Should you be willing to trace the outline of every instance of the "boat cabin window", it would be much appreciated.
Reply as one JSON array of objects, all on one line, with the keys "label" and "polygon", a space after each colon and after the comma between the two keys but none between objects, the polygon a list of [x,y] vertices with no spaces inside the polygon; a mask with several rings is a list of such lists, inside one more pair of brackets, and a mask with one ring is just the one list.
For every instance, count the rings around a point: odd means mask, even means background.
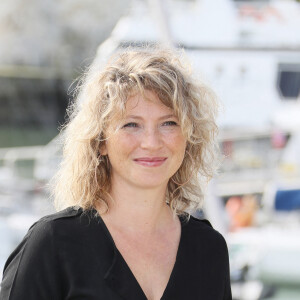
[{"label": "boat cabin window", "polygon": [[300,64],[279,64],[278,68],[277,79],[277,88],[282,100],[296,100],[300,98]]}]

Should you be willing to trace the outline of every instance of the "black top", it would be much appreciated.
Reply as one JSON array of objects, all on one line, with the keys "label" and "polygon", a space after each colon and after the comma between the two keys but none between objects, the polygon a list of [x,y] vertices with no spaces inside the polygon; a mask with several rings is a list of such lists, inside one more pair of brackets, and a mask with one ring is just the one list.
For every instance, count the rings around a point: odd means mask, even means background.
[{"label": "black top", "polygon": [[[58,300],[62,299],[83,300],[146,300],[146,297],[125,261],[118,250],[105,224],[95,210],[84,211],[80,208],[70,207],[63,211],[42,218],[31,227],[21,243],[10,256],[5,264],[0,296],[0,300]],[[221,234],[214,230],[207,220],[201,220],[191,217],[188,222],[180,218],[182,228],[180,241],[175,264],[168,283],[161,300],[201,300],[232,300],[230,287],[228,253],[225,241]]]}]

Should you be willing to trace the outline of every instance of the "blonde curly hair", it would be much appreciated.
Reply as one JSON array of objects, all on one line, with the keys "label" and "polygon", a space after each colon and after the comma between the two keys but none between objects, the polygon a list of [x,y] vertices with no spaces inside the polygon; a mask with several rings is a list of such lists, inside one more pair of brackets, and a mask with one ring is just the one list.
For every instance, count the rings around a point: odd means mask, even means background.
[{"label": "blonde curly hair", "polygon": [[189,66],[183,57],[184,52],[157,48],[135,50],[128,49],[112,56],[105,67],[101,69],[94,66],[90,67],[78,86],[76,99],[69,107],[69,121],[64,127],[64,138],[63,159],[59,170],[54,178],[54,189],[55,205],[58,210],[74,205],[87,209],[104,204],[108,210],[108,200],[111,187],[110,172],[111,166],[107,156],[101,156],[99,150],[105,141],[104,133],[111,119],[124,112],[127,99],[134,93],[138,92],[143,93],[146,89],[154,92],[165,105],[172,109],[178,118],[184,135],[187,141],[186,153],[181,166],[178,170],[170,179],[167,186],[166,200],[173,212],[179,215],[201,206],[204,195],[204,187],[213,176],[218,165],[218,147],[216,136],[218,130],[215,120],[218,109],[215,93],[208,87],[193,77]]}]

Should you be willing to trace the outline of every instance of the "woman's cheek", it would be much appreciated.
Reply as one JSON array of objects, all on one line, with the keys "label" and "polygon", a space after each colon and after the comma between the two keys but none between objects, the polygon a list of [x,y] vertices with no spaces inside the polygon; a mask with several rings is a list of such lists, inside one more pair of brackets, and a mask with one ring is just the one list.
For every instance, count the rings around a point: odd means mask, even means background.
[{"label": "woman's cheek", "polygon": [[139,134],[135,133],[127,133],[117,138],[117,144],[123,147],[123,149],[131,149],[135,147],[139,142]]}]

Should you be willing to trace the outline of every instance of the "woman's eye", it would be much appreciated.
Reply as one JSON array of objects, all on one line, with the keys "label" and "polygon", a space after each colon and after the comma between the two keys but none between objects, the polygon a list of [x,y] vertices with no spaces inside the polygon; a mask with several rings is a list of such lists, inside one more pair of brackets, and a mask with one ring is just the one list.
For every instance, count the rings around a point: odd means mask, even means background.
[{"label": "woman's eye", "polygon": [[126,124],[122,127],[125,128],[132,127],[133,128],[138,127],[138,124],[133,122],[131,122]]},{"label": "woman's eye", "polygon": [[165,126],[177,126],[178,124],[174,121],[167,121],[162,124]]}]

